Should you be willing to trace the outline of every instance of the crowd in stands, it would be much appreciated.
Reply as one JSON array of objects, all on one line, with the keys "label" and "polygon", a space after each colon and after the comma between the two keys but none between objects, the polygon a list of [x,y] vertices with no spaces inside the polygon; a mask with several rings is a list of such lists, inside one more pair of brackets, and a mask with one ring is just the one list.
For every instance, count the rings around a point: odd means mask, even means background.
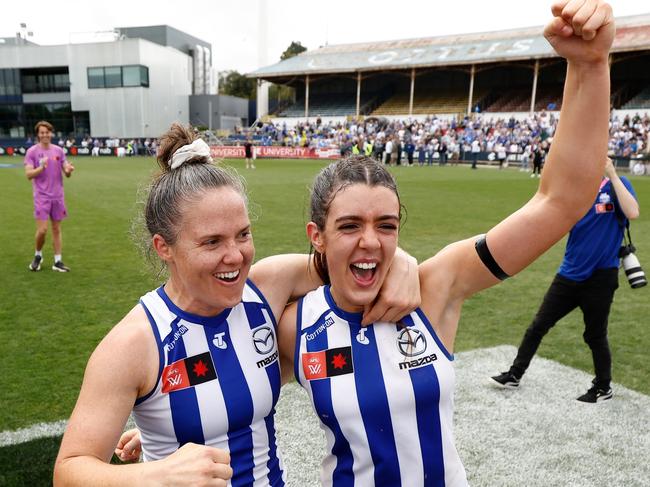
[{"label": "crowd in stands", "polygon": [[[143,155],[156,155],[158,141],[154,138],[147,138],[143,140],[139,138],[130,139],[110,138],[94,138],[87,135],[84,137],[77,138],[73,137],[59,137],[56,143],[62,148],[69,149],[74,146],[79,148],[90,149],[92,156],[99,156],[100,150],[104,148],[115,149],[117,154],[128,156]],[[35,141],[29,136],[25,143],[27,147],[31,146]]]},{"label": "crowd in stands", "polygon": [[[342,154],[361,153],[386,161],[388,154],[393,154],[393,162],[403,156],[410,162],[430,163],[472,159],[474,154],[503,163],[508,158],[531,160],[538,146],[547,151],[559,121],[554,113],[542,111],[524,119],[496,119],[487,114],[474,114],[470,117],[458,118],[440,118],[433,116],[418,120],[393,120],[375,117],[358,120],[351,119],[337,122],[324,122],[319,118],[290,125],[279,118],[270,123],[260,124],[251,129],[237,129],[230,137],[209,143],[240,145],[250,138],[256,146],[276,145],[292,147],[337,148]],[[617,158],[632,159],[639,158],[650,159],[650,115],[620,117],[615,115],[610,118],[609,155]],[[90,149],[92,155],[100,155],[100,149],[109,148],[123,156],[156,154],[158,141],[154,138],[139,139],[99,138],[87,136],[81,138],[58,138],[58,146],[69,148],[73,146]],[[26,146],[32,145],[33,141],[27,138]]]},{"label": "crowd in stands", "polygon": [[[390,120],[382,118],[369,118],[362,121],[353,120],[323,123],[320,118],[290,126],[281,120],[255,127],[253,131],[257,145],[279,145],[297,147],[339,147],[342,154],[353,152],[366,152],[370,144],[372,154],[381,156],[389,142],[398,145],[409,158],[415,156],[428,162],[434,153],[436,158],[453,160],[473,152],[487,153],[500,160],[514,154],[530,155],[538,145],[547,146],[555,131],[558,120],[554,114],[543,111],[523,120],[509,119],[495,119],[486,114],[456,119],[442,119],[434,116],[421,120]],[[649,150],[650,116],[613,116],[610,121],[610,155],[625,158],[648,156]]]}]

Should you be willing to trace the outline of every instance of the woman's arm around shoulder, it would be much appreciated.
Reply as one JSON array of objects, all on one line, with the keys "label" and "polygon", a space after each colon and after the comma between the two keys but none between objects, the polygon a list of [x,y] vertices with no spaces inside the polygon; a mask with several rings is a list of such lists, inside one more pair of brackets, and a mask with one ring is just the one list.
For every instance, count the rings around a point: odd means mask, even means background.
[{"label": "woman's arm around shoulder", "polygon": [[[275,316],[280,317],[287,303],[305,295],[323,284],[315,268],[312,256],[305,254],[284,254],[264,258],[251,267],[250,278],[269,302]],[[420,304],[419,283],[416,260],[402,249],[398,249],[392,262],[387,276],[376,300],[367,307],[364,314],[364,325],[376,321],[394,321],[409,313]]]},{"label": "woman's arm around shoulder", "polygon": [[260,290],[270,305],[275,317],[279,319],[287,303],[322,285],[322,281],[318,275],[313,265],[311,256],[306,254],[283,254],[264,258],[252,266],[249,277]]}]

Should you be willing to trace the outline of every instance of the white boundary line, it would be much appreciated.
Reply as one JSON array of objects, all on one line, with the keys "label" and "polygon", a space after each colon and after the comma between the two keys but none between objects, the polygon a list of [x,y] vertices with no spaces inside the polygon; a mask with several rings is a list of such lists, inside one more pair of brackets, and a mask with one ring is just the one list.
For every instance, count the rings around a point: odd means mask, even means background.
[{"label": "white boundary line", "polygon": [[49,423],[40,423],[24,428],[12,431],[4,431],[0,432],[0,447],[3,447],[26,442],[40,438],[57,436],[63,434],[64,431],[67,424],[67,419]]}]

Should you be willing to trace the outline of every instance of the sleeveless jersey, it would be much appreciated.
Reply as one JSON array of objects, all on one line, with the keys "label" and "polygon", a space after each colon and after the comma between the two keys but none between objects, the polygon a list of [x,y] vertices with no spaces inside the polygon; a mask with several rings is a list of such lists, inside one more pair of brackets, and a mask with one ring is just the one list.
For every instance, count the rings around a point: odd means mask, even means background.
[{"label": "sleeveless jersey", "polygon": [[274,421],[275,406],[280,392],[281,382],[276,335],[276,324],[271,309],[263,296],[250,280],[246,282],[241,303],[213,317],[201,317],[185,312],[172,303],[162,287],[143,296],[140,301],[152,326],[160,357],[158,380],[154,389],[136,402],[133,413],[136,424],[141,432],[144,461],[165,458],[186,443],[191,442],[229,450],[234,473],[229,486],[284,486],[285,478],[282,463],[277,451]]},{"label": "sleeveless jersey", "polygon": [[324,286],[308,294],[298,302],[297,334],[294,370],[298,382],[307,390],[326,436],[328,452],[322,463],[321,478],[323,486],[358,487],[467,486],[466,474],[454,444],[452,425],[455,376],[452,356],[446,350],[421,310],[417,310],[404,318],[400,324],[378,323],[365,327],[359,325],[363,314],[346,312],[337,307],[331,295],[329,286]]}]

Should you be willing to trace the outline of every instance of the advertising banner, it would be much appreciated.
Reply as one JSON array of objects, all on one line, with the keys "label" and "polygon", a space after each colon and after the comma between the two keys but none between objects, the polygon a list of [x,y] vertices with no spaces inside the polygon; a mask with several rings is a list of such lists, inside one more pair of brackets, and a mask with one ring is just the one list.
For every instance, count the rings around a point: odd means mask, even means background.
[{"label": "advertising banner", "polygon": [[[340,157],[339,149],[335,148],[319,148],[321,149],[298,147],[266,146],[254,147],[256,158],[272,158],[295,159],[336,159]],[[243,146],[219,146],[213,145],[211,148],[211,154],[213,158],[244,158],[245,153]]]}]

